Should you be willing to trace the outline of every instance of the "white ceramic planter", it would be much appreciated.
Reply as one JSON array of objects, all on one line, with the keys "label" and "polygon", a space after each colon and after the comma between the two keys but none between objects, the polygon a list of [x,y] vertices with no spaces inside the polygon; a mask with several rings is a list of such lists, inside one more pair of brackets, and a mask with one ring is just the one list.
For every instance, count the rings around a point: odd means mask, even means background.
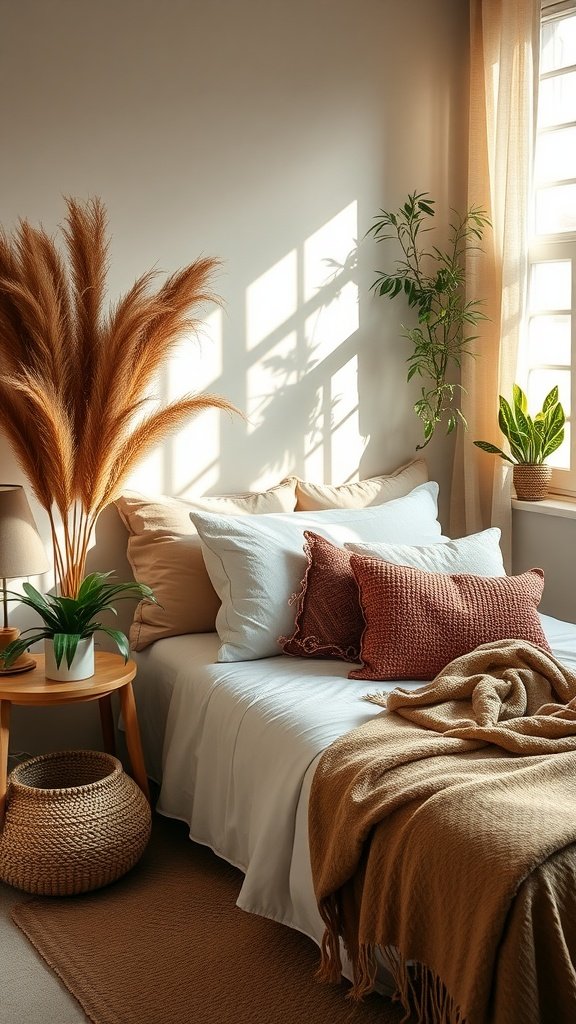
[{"label": "white ceramic planter", "polygon": [[74,681],[84,679],[94,675],[94,638],[90,637],[79,641],[78,646],[70,667],[68,667],[65,657],[57,668],[54,655],[53,641],[48,639],[44,640],[45,660],[45,674],[47,678],[62,681]]}]

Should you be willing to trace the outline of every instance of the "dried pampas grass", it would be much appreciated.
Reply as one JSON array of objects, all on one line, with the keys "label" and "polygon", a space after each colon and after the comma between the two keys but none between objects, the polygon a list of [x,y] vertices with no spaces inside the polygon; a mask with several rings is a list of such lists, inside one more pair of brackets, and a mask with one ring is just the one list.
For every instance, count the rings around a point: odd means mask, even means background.
[{"label": "dried pampas grass", "polygon": [[[56,574],[62,595],[75,596],[83,578],[89,541],[98,515],[118,495],[129,472],[151,448],[195,414],[209,408],[237,411],[226,399],[209,394],[188,395],[145,416],[143,409],[151,386],[176,344],[187,334],[197,332],[200,322],[193,313],[206,301],[216,301],[209,284],[219,260],[200,258],[156,286],[157,273],[146,272],[107,313],[104,309],[108,256],[106,209],[99,198],[84,203],[68,197],[63,254],[51,236],[23,219],[11,236],[0,229],[0,425],[51,522]],[[55,509],[61,518],[63,538],[58,537]]]}]

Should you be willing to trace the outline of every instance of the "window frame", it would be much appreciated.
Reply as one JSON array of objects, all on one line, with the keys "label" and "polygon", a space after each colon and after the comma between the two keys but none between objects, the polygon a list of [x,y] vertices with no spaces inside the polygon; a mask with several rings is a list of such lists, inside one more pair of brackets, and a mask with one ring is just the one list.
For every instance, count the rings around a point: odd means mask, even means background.
[{"label": "window frame", "polygon": [[[534,264],[547,261],[568,260],[571,264],[571,309],[531,309],[528,301],[525,322],[525,338],[519,357],[520,375],[526,382],[530,368],[557,369],[553,364],[529,362],[528,351],[529,324],[532,316],[545,312],[552,315],[561,314],[570,316],[570,392],[571,396],[570,433],[570,469],[553,469],[550,492],[576,497],[576,230],[536,235],[536,196],[540,184],[534,168],[531,205],[531,226],[529,250],[529,271],[528,300],[530,296],[531,269]],[[576,0],[563,0],[559,3],[552,0],[541,0],[541,26],[552,20],[576,14]],[[576,127],[576,110],[574,120],[540,129],[536,126],[536,138],[542,132],[554,131],[561,127]],[[539,99],[540,83],[558,75],[558,69],[539,74],[536,86]],[[576,177],[545,181],[546,186],[552,187],[557,184],[576,183]],[[561,69],[561,73],[566,74],[576,70],[576,64]]]}]

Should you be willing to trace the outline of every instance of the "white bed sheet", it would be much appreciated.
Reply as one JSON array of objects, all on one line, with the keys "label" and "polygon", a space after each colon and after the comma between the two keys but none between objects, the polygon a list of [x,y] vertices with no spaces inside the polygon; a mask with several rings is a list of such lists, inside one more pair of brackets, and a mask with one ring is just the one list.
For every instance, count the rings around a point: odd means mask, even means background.
[{"label": "white bed sheet", "polygon": [[[245,877],[237,902],[242,909],[273,919],[304,933],[320,943],[324,927],[315,905],[308,852],[307,809],[312,776],[320,754],[333,740],[383,709],[362,700],[364,694],[381,685],[346,679],[350,665],[336,660],[295,659],[286,656],[232,664],[215,663],[218,641],[215,633],[162,639],[135,656],[139,669],[135,685],[141,730],[149,773],[161,783],[158,811],[189,823],[190,836],[242,870]],[[576,625],[540,616],[551,646],[558,659],[576,669]],[[401,685],[413,689],[423,684],[403,681]],[[390,690],[396,683],[384,684]]]}]

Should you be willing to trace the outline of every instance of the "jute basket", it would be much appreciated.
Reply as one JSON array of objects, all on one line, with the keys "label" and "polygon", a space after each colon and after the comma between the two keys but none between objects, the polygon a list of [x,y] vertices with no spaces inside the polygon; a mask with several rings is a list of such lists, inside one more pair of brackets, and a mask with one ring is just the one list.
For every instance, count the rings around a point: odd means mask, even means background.
[{"label": "jute basket", "polygon": [[0,839],[0,880],[23,890],[38,895],[72,895],[101,887],[119,878],[138,861],[148,842],[151,825],[150,807],[144,795],[135,782],[125,773],[119,760],[106,753],[84,750],[70,750],[38,756],[22,763],[11,772],[8,783],[6,816]]},{"label": "jute basket", "polygon": [[515,464],[513,470],[513,482],[518,500],[533,501],[543,500],[547,495],[551,480],[552,469],[549,465],[541,464]]}]

